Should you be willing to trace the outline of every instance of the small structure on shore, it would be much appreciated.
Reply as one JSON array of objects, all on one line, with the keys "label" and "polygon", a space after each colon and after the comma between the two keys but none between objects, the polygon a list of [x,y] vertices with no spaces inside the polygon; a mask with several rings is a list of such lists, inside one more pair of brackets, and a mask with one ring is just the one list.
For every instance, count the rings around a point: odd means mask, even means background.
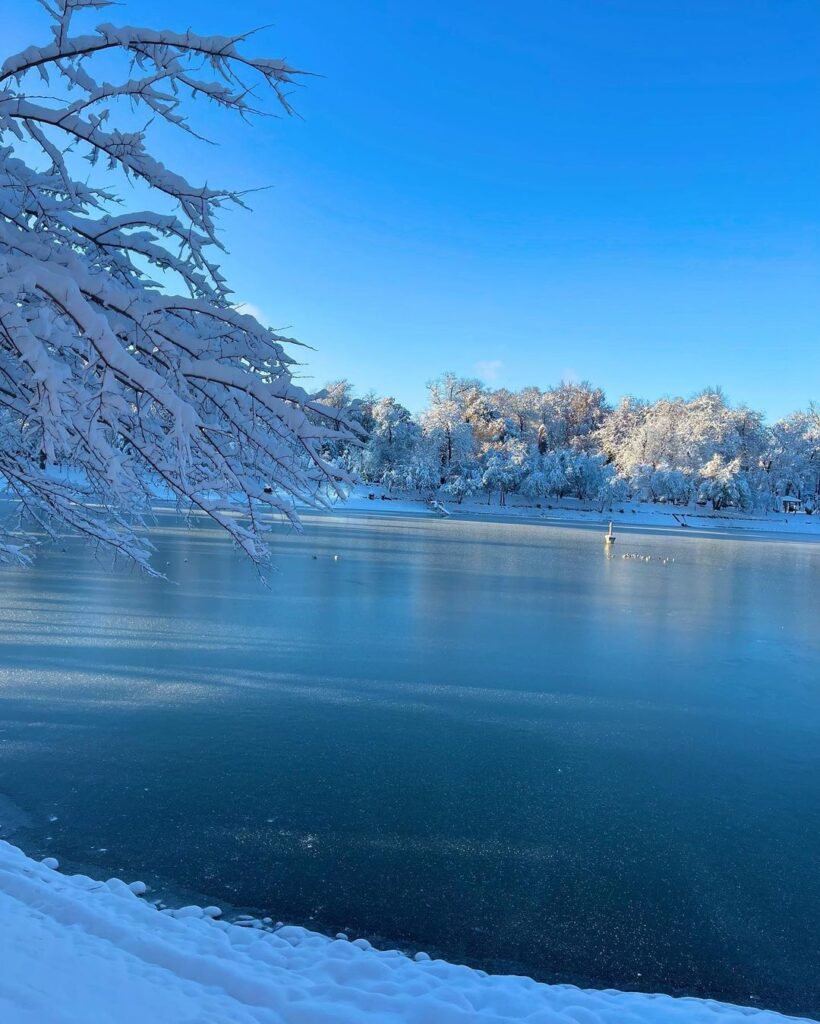
[{"label": "small structure on shore", "polygon": [[802,510],[802,501],[803,500],[794,495],[787,495],[779,497],[780,511],[784,513],[796,513]]},{"label": "small structure on shore", "polygon": [[605,536],[605,543],[608,545],[614,544],[616,538],[613,531],[613,524],[610,520],[608,533]]}]

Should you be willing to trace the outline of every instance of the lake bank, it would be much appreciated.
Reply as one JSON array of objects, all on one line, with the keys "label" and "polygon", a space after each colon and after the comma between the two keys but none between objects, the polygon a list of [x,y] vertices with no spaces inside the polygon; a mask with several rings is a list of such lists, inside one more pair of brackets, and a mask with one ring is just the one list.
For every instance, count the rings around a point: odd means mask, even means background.
[{"label": "lake bank", "polygon": [[778,1024],[798,1020],[767,1011],[702,1000],[538,984],[526,978],[489,975],[420,954],[413,960],[396,950],[377,951],[363,940],[334,939],[293,926],[267,930],[259,921],[241,926],[218,921],[218,909],[192,906],[162,913],[140,899],[143,884],[60,874],[56,860],[40,864],[0,840],[0,956],[5,980],[0,993],[0,1014],[7,1024],[146,1024],[178,1024],[182,1020],[231,1021],[235,1024],[399,1024],[503,1024],[522,1021],[537,1024],[620,1024],[626,1017],[635,1024]]},{"label": "lake bank", "polygon": [[[726,535],[760,534],[779,538],[820,539],[820,515],[774,513],[757,515],[729,511],[712,512],[699,508],[681,509],[671,505],[640,503],[624,503],[602,510],[590,503],[584,503],[574,499],[555,500],[541,505],[520,502],[518,495],[510,495],[505,506],[469,499],[460,504],[437,496],[452,519],[542,523],[550,525],[605,526],[611,521],[616,529],[646,529],[683,533],[688,530],[717,536]],[[360,512],[376,515],[406,514],[434,516],[426,497],[391,494],[381,487],[358,486],[352,489],[347,500],[338,502],[335,507],[339,512]]]}]

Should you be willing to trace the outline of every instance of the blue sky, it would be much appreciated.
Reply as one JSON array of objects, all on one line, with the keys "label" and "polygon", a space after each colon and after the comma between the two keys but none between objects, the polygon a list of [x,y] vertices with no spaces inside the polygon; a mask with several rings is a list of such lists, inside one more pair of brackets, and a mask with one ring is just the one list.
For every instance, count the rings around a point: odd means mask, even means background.
[{"label": "blue sky", "polygon": [[[308,384],[346,375],[363,391],[371,387],[419,408],[427,380],[445,370],[483,376],[496,386],[549,385],[564,377],[590,378],[614,400],[626,392],[652,397],[721,384],[733,400],[744,400],[775,417],[820,397],[820,5],[814,0],[513,0],[503,4],[481,0],[275,0],[133,1],[95,18],[224,32],[272,23],[250,46],[320,74],[293,97],[302,119],[269,119],[250,130],[203,107],[194,123],[223,141],[217,149],[164,139],[166,162],[197,177],[206,166],[210,185],[274,186],[254,197],[254,214],[233,213],[223,221],[231,254],[224,262],[239,296],[318,349],[308,355]],[[4,12],[6,47],[31,42],[31,25],[45,27],[34,0],[18,0]]]}]

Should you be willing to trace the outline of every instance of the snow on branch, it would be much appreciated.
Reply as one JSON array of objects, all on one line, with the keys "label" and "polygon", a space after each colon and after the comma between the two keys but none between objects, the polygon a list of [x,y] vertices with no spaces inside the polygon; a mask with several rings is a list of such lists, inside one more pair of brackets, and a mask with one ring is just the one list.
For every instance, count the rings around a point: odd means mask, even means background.
[{"label": "snow on branch", "polygon": [[[264,536],[272,512],[298,526],[298,504],[324,504],[348,479],[325,455],[342,441],[356,444],[355,428],[292,382],[292,339],[281,337],[231,305],[229,287],[210,252],[221,247],[215,216],[225,203],[243,204],[242,193],[195,184],[168,168],[151,152],[146,131],[117,124],[124,105],[189,132],[182,101],[205,98],[242,117],[259,112],[253,86],[270,90],[283,110],[291,112],[285,91],[299,73],[283,61],[244,55],[245,36],[217,37],[105,24],[89,35],[71,32],[76,13],[108,6],[108,0],[40,0],[52,18],[52,42],[8,57],[0,69],[0,482],[17,520],[0,535],[0,560],[26,562],[31,531],[49,536],[69,528],[149,568],[150,546],[144,536],[145,516],[159,494],[212,518],[256,563],[265,559]],[[109,179],[111,171],[140,180],[161,205],[123,213]],[[94,61],[102,53],[110,76],[112,53],[125,59],[121,81],[102,80]],[[107,171],[100,183],[90,184],[78,168],[80,154]],[[168,279],[180,281],[185,294],[169,293]]]}]

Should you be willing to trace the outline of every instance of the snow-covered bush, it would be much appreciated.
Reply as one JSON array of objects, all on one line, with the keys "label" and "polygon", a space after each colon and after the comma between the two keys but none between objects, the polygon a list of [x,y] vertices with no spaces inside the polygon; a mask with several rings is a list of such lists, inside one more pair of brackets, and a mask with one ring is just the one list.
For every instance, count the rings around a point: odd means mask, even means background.
[{"label": "snow-covered bush", "polygon": [[[8,57],[0,70],[0,481],[21,515],[20,533],[0,534],[0,557],[25,559],[26,528],[48,533],[68,527],[147,566],[151,548],[139,528],[157,491],[174,497],[186,509],[198,510],[223,527],[253,560],[264,559],[265,512],[279,513],[296,524],[295,501],[319,503],[346,478],[344,472],[321,456],[323,444],[353,435],[339,410],[328,408],[292,383],[290,342],[237,309],[212,253],[221,247],[215,217],[226,204],[242,204],[242,194],[193,183],[168,168],[150,151],[147,124],[158,122],[194,134],[183,114],[183,99],[205,99],[243,118],[253,113],[249,78],[270,89],[284,111],[290,110],[285,91],[299,73],[281,60],[247,56],[243,37],[226,38],[105,24],[90,32],[75,30],[76,15],[107,6],[107,0],[46,0],[53,19],[51,39]],[[137,183],[153,207],[131,209],[118,202],[116,176]]]}]

